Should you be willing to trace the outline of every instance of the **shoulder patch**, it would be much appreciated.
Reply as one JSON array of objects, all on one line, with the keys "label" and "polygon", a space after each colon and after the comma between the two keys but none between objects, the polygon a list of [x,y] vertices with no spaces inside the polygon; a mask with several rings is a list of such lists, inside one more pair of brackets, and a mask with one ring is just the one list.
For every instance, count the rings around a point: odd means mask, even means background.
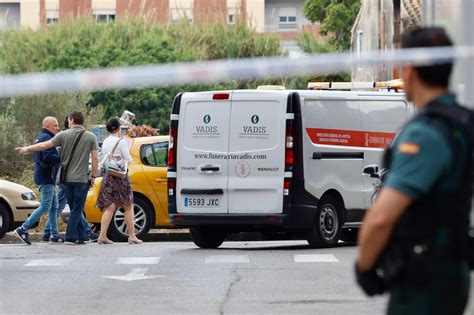
[{"label": "shoulder patch", "polygon": [[398,147],[398,151],[403,154],[410,154],[415,155],[419,153],[420,151],[420,147],[418,144],[414,143],[404,142],[405,143],[400,143]]}]

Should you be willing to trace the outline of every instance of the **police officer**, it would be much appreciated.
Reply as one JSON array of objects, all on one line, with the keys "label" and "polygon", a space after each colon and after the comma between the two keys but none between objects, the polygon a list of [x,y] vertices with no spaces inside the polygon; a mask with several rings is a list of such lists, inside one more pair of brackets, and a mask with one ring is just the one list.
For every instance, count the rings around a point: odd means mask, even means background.
[{"label": "police officer", "polygon": [[[385,160],[388,173],[383,182],[383,186],[372,209],[368,211],[359,234],[359,255],[356,265],[356,277],[363,290],[369,295],[380,294],[387,290],[391,293],[387,314],[463,314],[468,298],[470,285],[469,269],[465,257],[467,250],[467,231],[469,227],[470,195],[470,143],[466,125],[458,124],[442,115],[434,114],[439,109],[450,112],[462,109],[456,102],[454,95],[448,92],[449,78],[453,63],[446,63],[422,67],[403,66],[402,77],[407,99],[414,102],[418,113],[402,130],[386,154]],[[413,29],[402,35],[402,48],[452,46],[452,42],[442,28],[432,28]]]}]

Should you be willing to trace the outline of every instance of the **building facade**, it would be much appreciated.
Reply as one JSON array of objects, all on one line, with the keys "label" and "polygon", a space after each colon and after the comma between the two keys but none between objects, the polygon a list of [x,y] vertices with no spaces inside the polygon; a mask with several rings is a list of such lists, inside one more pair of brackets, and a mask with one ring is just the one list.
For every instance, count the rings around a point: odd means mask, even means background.
[{"label": "building facade", "polygon": [[[399,47],[400,35],[404,30],[412,27],[421,25],[421,4],[420,0],[382,0],[378,1],[368,0],[362,0],[360,10],[352,29],[351,42],[351,50],[356,54],[378,50],[385,51],[389,51]],[[376,67],[372,66],[357,66],[352,69],[352,81],[385,81],[399,78],[400,75],[398,67],[394,67],[390,63]]]},{"label": "building facade", "polygon": [[108,22],[129,17],[142,17],[153,23],[166,24],[185,18],[194,23],[220,22],[229,24],[233,24],[239,19],[244,19],[249,26],[259,33],[278,33],[282,39],[296,39],[299,33],[304,30],[316,32],[319,30],[318,25],[313,25],[303,16],[303,6],[304,0],[0,0],[0,29],[23,27],[37,28],[51,24],[78,18],[92,18],[99,22]]}]

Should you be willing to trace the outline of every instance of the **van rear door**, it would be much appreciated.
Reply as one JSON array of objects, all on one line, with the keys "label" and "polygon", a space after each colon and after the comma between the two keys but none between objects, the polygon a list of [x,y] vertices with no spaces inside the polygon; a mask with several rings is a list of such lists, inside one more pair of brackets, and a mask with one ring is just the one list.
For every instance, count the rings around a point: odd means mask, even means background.
[{"label": "van rear door", "polygon": [[288,92],[266,91],[234,91],[232,98],[232,109],[230,115],[230,125],[229,158],[228,163],[229,179],[228,183],[229,213],[242,214],[283,213],[283,184],[285,172],[285,133]]},{"label": "van rear door", "polygon": [[228,171],[229,123],[231,108],[231,92],[204,92],[202,93],[184,93],[181,102],[179,121],[177,155],[177,167],[176,200],[178,213],[195,213],[220,214],[228,212],[228,195],[227,191]]},{"label": "van rear door", "polygon": [[[364,131],[364,167],[370,165],[377,165],[381,168],[383,153],[384,149],[389,146],[399,130],[409,118],[411,114],[410,104],[406,102],[403,95],[399,96],[387,95],[383,96],[365,95],[361,94],[359,98],[362,123],[362,127]],[[377,180],[368,176],[363,176],[365,201],[365,208],[368,209],[372,206],[373,184]]]}]

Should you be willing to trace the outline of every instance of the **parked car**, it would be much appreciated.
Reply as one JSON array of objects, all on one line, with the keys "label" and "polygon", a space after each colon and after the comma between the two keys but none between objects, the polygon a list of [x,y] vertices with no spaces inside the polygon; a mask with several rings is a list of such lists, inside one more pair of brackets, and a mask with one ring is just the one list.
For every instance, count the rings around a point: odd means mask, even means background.
[{"label": "parked car", "polygon": [[8,181],[0,180],[0,239],[8,232],[13,230],[18,227],[21,223],[25,221],[28,217],[39,205],[37,197],[33,191],[25,186]]},{"label": "parked car", "polygon": [[[133,160],[129,167],[129,175],[131,179],[134,197],[135,227],[138,238],[142,237],[147,234],[151,227],[160,227],[165,228],[172,227],[168,217],[167,186],[167,161],[169,136],[153,136],[151,137],[144,137],[134,138],[130,153]],[[100,223],[102,215],[101,211],[95,207],[100,187],[102,183],[102,178],[98,177],[94,186],[89,192],[86,201],[85,214],[89,223],[93,223],[100,230]],[[124,217],[124,209],[118,209],[115,214],[109,227],[108,233],[110,238],[116,241],[124,241],[128,238]]]}]

